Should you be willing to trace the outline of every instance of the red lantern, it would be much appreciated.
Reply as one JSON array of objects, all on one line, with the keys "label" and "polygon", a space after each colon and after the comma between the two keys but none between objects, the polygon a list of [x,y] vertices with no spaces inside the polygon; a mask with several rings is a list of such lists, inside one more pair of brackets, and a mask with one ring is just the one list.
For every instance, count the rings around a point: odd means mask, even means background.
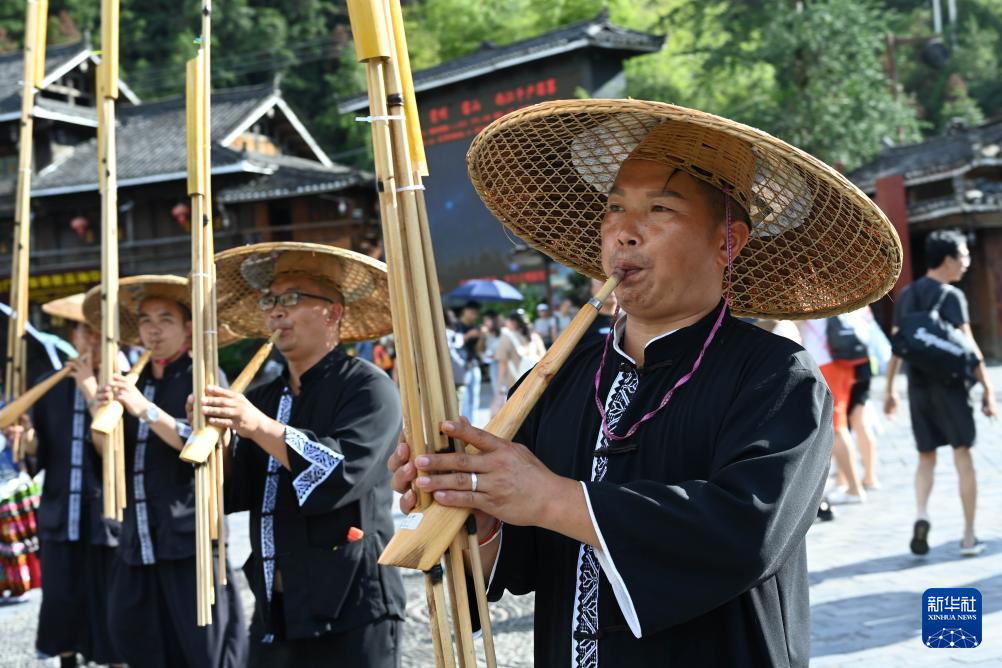
[{"label": "red lantern", "polygon": [[72,219],[69,225],[76,235],[83,241],[89,228],[89,221],[84,216],[77,216]]},{"label": "red lantern", "polygon": [[189,220],[190,214],[190,206],[186,203],[180,202],[171,209],[171,215],[182,228],[186,230],[190,229],[190,224]]}]

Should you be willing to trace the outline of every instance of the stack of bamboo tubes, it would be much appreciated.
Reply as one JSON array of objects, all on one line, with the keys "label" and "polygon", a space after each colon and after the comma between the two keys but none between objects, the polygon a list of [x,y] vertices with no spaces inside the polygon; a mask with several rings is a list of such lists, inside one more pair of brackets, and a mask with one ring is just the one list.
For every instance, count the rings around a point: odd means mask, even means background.
[{"label": "stack of bamboo tubes", "polygon": [[[28,0],[26,11],[22,98],[19,140],[19,156],[17,176],[10,299],[11,313],[8,324],[4,390],[6,404],[25,392],[27,367],[26,326],[28,321],[30,224],[31,213],[30,200],[33,147],[33,111],[36,91],[41,87],[45,74],[46,33],[48,12],[47,0]],[[12,452],[15,462],[23,458],[21,439],[17,438],[12,445]]]},{"label": "stack of bamboo tubes", "polygon": [[[102,0],[101,15],[102,57],[97,70],[98,162],[99,187],[101,196],[101,300],[102,360],[99,376],[99,385],[107,387],[117,369],[120,338],[119,305],[118,236],[116,117],[115,103],[118,96],[118,40],[119,0]],[[103,408],[92,422],[92,431],[97,439],[103,441],[103,505],[105,518],[121,520],[126,501],[124,429],[121,417],[123,413],[120,403],[113,402]],[[139,379],[134,368],[132,377]]]},{"label": "stack of bamboo tubes", "polygon": [[[405,430],[413,455],[455,447],[438,429],[442,420],[456,417],[458,413],[445,327],[421,181],[427,171],[411,76],[399,0],[349,0],[348,6],[358,58],[366,67],[371,116],[372,136],[388,270]],[[456,535],[446,556],[444,569],[452,611],[453,635],[450,631],[441,563],[436,563],[427,570],[425,580],[437,666],[458,666],[473,667],[477,662],[462,551],[468,546],[488,667],[496,665],[475,527],[467,524],[466,531]],[[419,494],[419,510],[432,503],[427,493]]]},{"label": "stack of bamboo tubes", "polygon": [[[210,106],[211,0],[203,0],[200,45],[197,55],[187,63],[186,94],[188,160],[188,192],[191,197],[192,225],[192,347],[194,408],[192,429],[199,433],[207,427],[202,407],[206,386],[217,384],[218,337],[217,332],[211,180],[211,123]],[[197,625],[204,626],[212,623],[212,607],[215,602],[215,583],[226,585],[225,552],[225,530],[223,500],[223,446],[217,438],[203,461],[195,465],[196,515]],[[218,570],[214,562],[213,541],[218,541]]]}]

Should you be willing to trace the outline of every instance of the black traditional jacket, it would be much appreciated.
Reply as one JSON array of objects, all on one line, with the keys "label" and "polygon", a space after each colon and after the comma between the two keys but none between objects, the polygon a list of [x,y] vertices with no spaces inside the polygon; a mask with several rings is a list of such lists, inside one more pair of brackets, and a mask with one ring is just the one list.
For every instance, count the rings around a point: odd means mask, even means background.
[{"label": "black traditional jacket", "polygon": [[[102,463],[94,448],[90,430],[91,419],[85,400],[72,378],[67,378],[52,388],[32,408],[32,418],[38,441],[37,461],[39,470],[45,470],[45,478],[39,507],[36,514],[40,539],[44,541],[83,541],[93,545],[116,546],[119,527],[119,522],[103,519]],[[41,381],[52,374],[46,374],[37,381]]]},{"label": "black traditional jacket", "polygon": [[[127,413],[124,417],[127,502],[120,537],[119,554],[126,563],[133,566],[152,565],[159,560],[172,560],[189,558],[195,555],[195,523],[194,466],[179,459],[179,452],[163,441],[145,424]],[[186,399],[192,392],[192,360],[187,354],[165,366],[162,380],[154,379],[150,364],[146,367],[137,382],[138,389],[161,410],[177,419],[177,429],[182,442],[190,436],[191,428],[184,420]]]},{"label": "black traditional jacket", "polygon": [[387,616],[402,618],[405,600],[402,579],[396,569],[378,567],[377,558],[393,532],[391,509],[393,501],[386,463],[396,445],[403,421],[398,390],[387,375],[369,362],[347,355],[339,345],[302,376],[300,394],[292,396],[286,374],[248,393],[248,397],[261,411],[288,425],[285,438],[291,471],[285,469],[254,442],[240,438],[234,448],[232,473],[227,478],[227,512],[249,510],[252,553],[243,568],[257,601],[255,622],[262,628],[271,628],[267,613],[277,571],[281,574],[287,640],[344,631]]},{"label": "black traditional jacket", "polygon": [[595,339],[576,348],[514,439],[526,445],[556,474],[580,480],[601,546],[593,548],[544,529],[505,525],[502,531],[500,553],[490,587],[490,599],[497,600],[505,590],[518,594],[535,591],[535,664],[541,666],[694,666],[808,666],[810,631],[805,535],[814,520],[828,468],[833,439],[832,400],[819,370],[801,346],[726,315],[694,376],[675,391],[667,406],[623,442],[601,437],[596,396],[607,412],[611,433],[621,435],[659,405],[663,397],[692,367],[719,313],[719,307],[699,322],[648,343],[641,369],[614,343],[595,387],[604,343]]}]

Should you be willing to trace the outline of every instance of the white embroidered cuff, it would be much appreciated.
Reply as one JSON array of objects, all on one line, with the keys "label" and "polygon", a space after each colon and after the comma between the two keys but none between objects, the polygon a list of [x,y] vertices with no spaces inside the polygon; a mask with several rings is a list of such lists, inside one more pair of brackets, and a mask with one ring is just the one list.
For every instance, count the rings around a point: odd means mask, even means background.
[{"label": "white embroidered cuff", "polygon": [[312,492],[325,481],[343,460],[343,456],[320,443],[309,439],[305,434],[291,427],[285,426],[285,442],[287,447],[309,463],[308,467],[304,470],[293,480],[293,484],[299,505],[304,505]]},{"label": "white embroidered cuff", "polygon": [[176,432],[183,442],[187,442],[193,432],[191,425],[186,420],[180,419],[175,419],[175,428]]},{"label": "white embroidered cuff", "polygon": [[591,521],[599,540],[600,545],[594,547],[594,552],[603,571],[611,584],[616,599],[633,635],[639,639],[642,635],[641,625],[631,597],[624,581],[618,571],[613,560],[599,525],[595,517],[589,495],[587,486],[583,480],[581,483]]}]

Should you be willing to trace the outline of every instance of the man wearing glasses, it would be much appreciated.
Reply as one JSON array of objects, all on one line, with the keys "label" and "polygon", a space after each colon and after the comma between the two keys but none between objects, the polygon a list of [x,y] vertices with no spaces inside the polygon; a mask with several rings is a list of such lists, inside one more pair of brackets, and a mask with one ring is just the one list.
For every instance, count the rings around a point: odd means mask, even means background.
[{"label": "man wearing glasses", "polygon": [[[371,363],[346,353],[343,343],[377,338],[391,331],[385,265],[347,250],[313,244],[263,244],[229,251],[217,260],[219,302],[242,305],[219,310],[222,323],[256,323],[256,336],[280,332],[275,345],[286,361],[282,376],[243,395],[222,388],[208,387],[203,406],[208,422],[237,433],[227,473],[226,512],[250,511],[251,556],[243,567],[255,597],[249,666],[294,666],[323,665],[388,667],[399,665],[404,598],[402,581],[396,570],[379,568],[377,558],[393,530],[387,459],[396,445],[402,422],[399,394],[390,378]],[[249,290],[260,291],[257,299],[230,299]]]}]

